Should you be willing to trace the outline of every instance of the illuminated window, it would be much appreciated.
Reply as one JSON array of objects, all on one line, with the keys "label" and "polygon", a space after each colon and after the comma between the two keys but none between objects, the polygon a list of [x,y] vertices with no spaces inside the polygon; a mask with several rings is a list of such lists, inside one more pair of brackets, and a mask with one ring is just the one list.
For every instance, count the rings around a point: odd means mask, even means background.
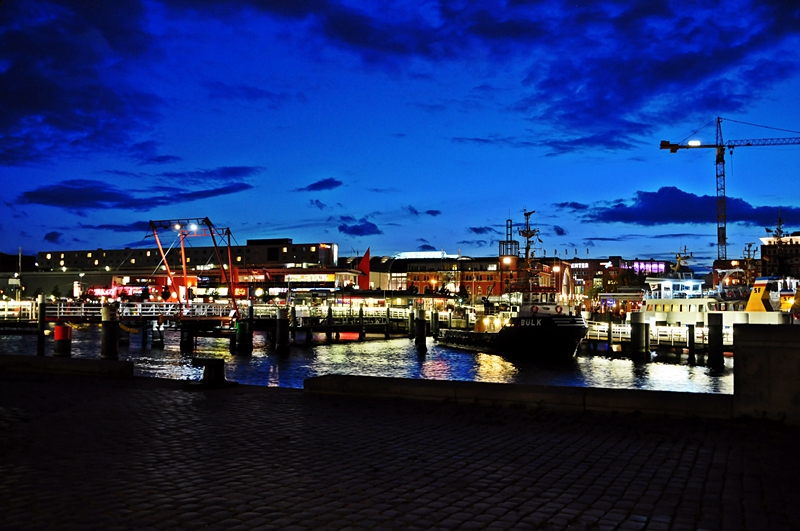
[{"label": "illuminated window", "polygon": [[135,258],[131,258],[130,262],[131,264],[135,264]]},{"label": "illuminated window", "polygon": [[283,253],[286,253],[287,251],[287,247],[283,247],[282,250]]},{"label": "illuminated window", "polygon": [[94,265],[96,266],[99,265],[99,260],[95,259],[94,261]]},{"label": "illuminated window", "polygon": [[191,257],[186,257],[186,261],[188,264],[191,260]]},{"label": "illuminated window", "polygon": [[64,260],[60,260],[59,264],[60,266],[64,266]]},{"label": "illuminated window", "polygon": [[87,258],[91,258],[92,257],[92,253],[90,252],[87,253]]},{"label": "illuminated window", "polygon": [[51,259],[51,255],[49,252],[46,256],[46,259],[49,260]]},{"label": "illuminated window", "polygon": [[148,258],[151,254],[151,252],[149,251],[147,251],[146,255]]},{"label": "illuminated window", "polygon": [[310,249],[311,252],[315,252],[316,250],[316,246],[311,246]]},{"label": "illuminated window", "polygon": [[237,262],[241,262],[241,256],[237,256],[236,260]]},{"label": "illuminated window", "polygon": [[64,254],[62,253],[60,256],[60,258],[64,259],[62,258],[64,258]]}]

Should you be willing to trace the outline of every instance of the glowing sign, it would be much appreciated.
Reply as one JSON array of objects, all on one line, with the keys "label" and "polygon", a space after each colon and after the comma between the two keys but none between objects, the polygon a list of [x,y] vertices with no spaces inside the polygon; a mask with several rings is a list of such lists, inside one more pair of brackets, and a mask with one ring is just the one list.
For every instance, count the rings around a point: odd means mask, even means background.
[{"label": "glowing sign", "polygon": [[287,282],[335,282],[335,274],[287,274],[285,278]]}]

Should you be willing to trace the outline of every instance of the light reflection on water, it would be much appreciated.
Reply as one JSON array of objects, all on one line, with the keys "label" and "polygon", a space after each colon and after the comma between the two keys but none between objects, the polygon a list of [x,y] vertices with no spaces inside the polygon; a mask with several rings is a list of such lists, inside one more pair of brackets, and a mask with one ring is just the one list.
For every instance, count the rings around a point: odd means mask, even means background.
[{"label": "light reflection on water", "polygon": [[[224,358],[226,362],[226,378],[245,384],[295,388],[302,388],[304,378],[330,374],[341,374],[406,378],[452,380],[582,387],[637,389],[733,394],[733,359],[726,358],[724,371],[717,373],[703,366],[689,366],[685,354],[679,357],[674,353],[653,354],[651,361],[633,361],[613,352],[583,350],[573,362],[559,365],[511,362],[499,356],[462,351],[441,346],[429,339],[427,354],[419,356],[413,341],[408,339],[374,340],[292,347],[286,356],[278,356],[267,347],[263,333],[254,333],[254,352],[250,355],[230,355],[228,340],[219,338],[198,338],[195,356]],[[137,376],[196,380],[201,378],[202,369],[191,367],[192,355],[180,353],[178,333],[168,331],[165,335],[165,349],[142,348],[140,336],[132,335],[130,346],[121,346],[118,359],[134,361]],[[96,326],[87,331],[73,331],[72,357],[99,358],[100,332]],[[36,336],[0,336],[0,353],[36,354]],[[52,339],[47,338],[46,355],[52,355]]]}]

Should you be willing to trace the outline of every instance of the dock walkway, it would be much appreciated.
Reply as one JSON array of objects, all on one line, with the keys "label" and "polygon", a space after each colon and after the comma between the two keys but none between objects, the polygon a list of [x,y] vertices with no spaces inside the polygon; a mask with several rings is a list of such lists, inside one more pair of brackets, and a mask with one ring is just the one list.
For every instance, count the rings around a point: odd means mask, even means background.
[{"label": "dock walkway", "polygon": [[0,495],[4,531],[96,529],[131,530],[199,529],[264,531],[269,530],[573,529],[634,530],[787,530],[800,528],[798,428],[765,421],[654,417],[637,415],[551,412],[459,404],[311,395],[299,390],[245,386],[209,391],[185,391],[181,382],[141,378],[117,380],[0,372]]}]

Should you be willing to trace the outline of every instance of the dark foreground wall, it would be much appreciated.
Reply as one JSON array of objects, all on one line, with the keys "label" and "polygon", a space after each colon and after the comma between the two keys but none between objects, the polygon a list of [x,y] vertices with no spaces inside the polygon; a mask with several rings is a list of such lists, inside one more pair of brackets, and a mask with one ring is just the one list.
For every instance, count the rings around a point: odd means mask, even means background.
[{"label": "dark foreground wall", "polygon": [[781,420],[791,424],[800,424],[800,325],[735,324],[734,329],[734,343],[735,347],[734,366],[734,415]]}]

